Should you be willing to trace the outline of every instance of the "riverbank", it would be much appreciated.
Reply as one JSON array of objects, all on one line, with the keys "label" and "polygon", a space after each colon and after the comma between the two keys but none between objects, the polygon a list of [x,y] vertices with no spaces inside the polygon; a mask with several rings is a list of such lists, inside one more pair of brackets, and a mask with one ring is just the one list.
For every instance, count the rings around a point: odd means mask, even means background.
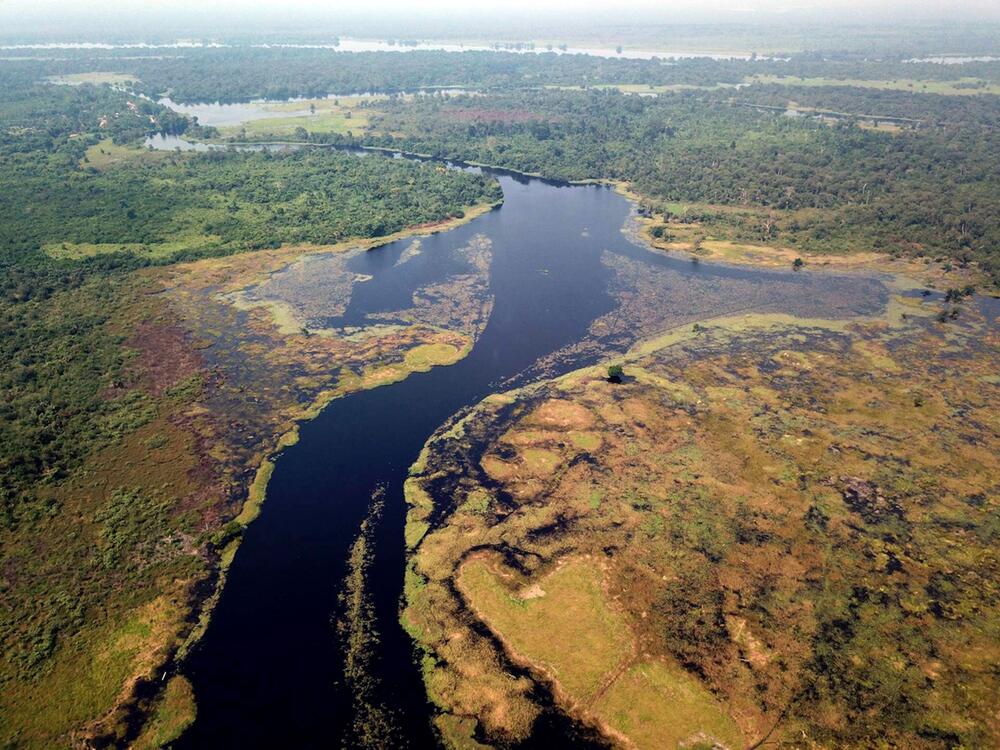
[{"label": "riverbank", "polygon": [[[812,270],[867,273],[880,272],[906,277],[921,285],[937,289],[974,287],[987,293],[1000,294],[994,282],[973,263],[958,263],[945,257],[896,255],[859,248],[850,252],[815,252],[774,244],[733,239],[732,227],[716,224],[674,220],[660,221],[650,215],[637,212],[634,218],[637,239],[658,251],[670,253],[688,253],[692,259],[748,266],[765,269],[800,268],[807,263]],[[355,147],[363,150],[391,154],[427,161],[439,161],[567,185],[605,185],[611,187],[634,203],[637,207],[655,202],[651,197],[639,193],[626,181],[602,178],[571,180],[554,179],[541,172],[530,172],[474,160],[446,160],[428,153],[404,151],[389,147],[363,145]],[[302,141],[260,141],[240,143],[229,142],[228,145],[287,146],[302,147],[338,147]],[[733,212],[729,207],[713,206],[714,211]]]},{"label": "riverbank", "polygon": [[[942,520],[947,513],[982,531],[991,512],[962,502],[965,497],[985,497],[997,467],[997,438],[985,415],[997,392],[997,309],[979,298],[964,302],[959,316],[941,321],[945,302],[897,292],[883,314],[849,320],[758,314],[704,320],[667,331],[608,361],[623,366],[623,376],[611,383],[604,363],[487,398],[429,439],[407,482],[409,560],[404,625],[424,651],[425,680],[447,745],[457,747],[482,734],[505,741],[530,736],[535,685],[545,685],[571,715],[639,748],[662,748],[664,726],[674,741],[749,745],[767,736],[804,738],[822,744],[865,743],[866,731],[918,744],[931,724],[960,734],[968,744],[994,744],[995,676],[963,658],[990,641],[1000,609],[992,595],[982,623],[937,613],[928,581],[959,564],[950,546],[961,533]],[[903,689],[908,701],[936,705],[936,711],[898,712],[892,703],[872,707],[881,720],[854,721],[853,696],[864,689]],[[954,607],[979,602],[995,556],[963,557],[961,580]],[[866,605],[857,588],[880,592],[878,628],[866,626]],[[934,684],[899,683],[899,672],[916,674],[933,658]],[[847,638],[825,646],[832,620],[850,623]],[[962,700],[940,704],[937,697],[969,683],[978,686]],[[966,429],[976,431],[968,450],[951,452]],[[487,686],[496,697],[488,707],[470,701]],[[512,663],[529,668],[534,682],[522,684]],[[960,424],[942,418],[956,408],[967,410]]]},{"label": "riverbank", "polygon": [[[674,255],[683,254],[696,262],[704,261],[739,265],[765,269],[804,269],[845,273],[887,273],[911,279],[915,283],[932,289],[965,288],[970,285],[983,292],[996,295],[1000,292],[989,277],[972,262],[964,264],[930,255],[916,257],[876,252],[860,248],[847,253],[825,252],[821,253],[775,244],[734,239],[732,227],[693,220],[663,219],[637,213],[633,218],[635,237],[653,250]],[[613,183],[618,191],[638,205],[648,204],[650,200],[624,183]],[[717,211],[728,211],[722,207],[709,207]]]},{"label": "riverbank", "polygon": [[[331,387],[323,387],[309,400],[278,406],[279,419],[269,430],[276,435],[271,447],[258,452],[262,456],[236,515],[223,529],[210,575],[212,582],[204,591],[202,600],[191,604],[195,624],[172,656],[157,668],[164,675],[176,675],[171,679],[182,680],[183,661],[201,639],[210,624],[212,613],[226,584],[228,572],[237,554],[246,529],[259,515],[266,499],[268,486],[277,458],[282,451],[298,443],[300,426],[319,415],[333,400],[361,391],[401,381],[413,373],[429,371],[433,367],[454,365],[470,353],[477,332],[473,330],[457,341],[447,328],[427,329],[414,340],[390,331],[388,350],[384,346],[379,356],[398,362],[378,371],[362,370],[357,377],[338,375]],[[297,246],[231,258],[205,260],[172,268],[168,287],[196,288],[210,281],[216,299],[231,297],[234,291],[258,286],[308,257],[374,250],[403,240],[424,238],[462,226],[502,205],[500,201],[465,207],[462,216],[413,227],[383,237],[354,239],[327,246]],[[171,703],[167,694],[154,709],[146,731],[137,741],[141,747],[151,731],[161,737],[164,724],[177,727],[179,733],[195,720],[196,696],[190,701],[186,717],[176,702]],[[277,312],[265,307],[258,319],[268,317],[278,337],[295,339],[322,336],[323,332],[303,336],[303,322],[289,330]],[[349,353],[347,361],[338,362],[344,372],[352,359]],[[397,340],[401,348],[398,354],[391,349]],[[170,713],[169,722],[162,716],[164,709]],[[261,443],[262,447],[271,441],[265,438]]]},{"label": "riverbank", "polygon": [[[422,319],[355,333],[352,342],[302,331],[281,332],[266,310],[240,311],[216,293],[258,285],[303,258],[347,257],[400,241],[413,242],[466,225],[501,205],[502,199],[464,207],[453,216],[383,236],[325,245],[298,245],[132,271],[110,279],[111,298],[99,312],[89,287],[60,295],[60,310],[86,318],[108,316],[107,333],[121,350],[123,374],[108,382],[101,399],[125,404],[114,418],[112,436],[67,477],[46,482],[39,490],[58,513],[31,522],[32,535],[9,539],[8,554],[21,573],[7,582],[12,603],[31,593],[15,622],[6,623],[26,639],[46,624],[44,648],[35,640],[26,645],[41,666],[32,679],[11,679],[3,690],[0,737],[16,732],[21,747],[48,747],[62,742],[160,745],[183,730],[195,711],[188,687],[175,670],[204,632],[242,535],[265,498],[270,461],[294,440],[298,424],[313,417],[334,398],[457,361],[467,355],[485,308],[457,285],[452,296],[468,300],[468,326],[458,318],[434,325],[434,312],[421,307],[411,312]],[[149,159],[146,151],[121,149],[117,160]],[[34,665],[12,650],[8,655],[12,669]],[[73,598],[57,598],[53,592],[70,586]],[[370,357],[372,369],[361,366]]]},{"label": "riverbank", "polygon": [[[637,240],[658,251],[669,253],[687,253],[693,259],[770,269],[800,268],[807,264],[810,269],[862,273],[880,272],[906,277],[921,285],[937,289],[974,287],[989,292],[1000,293],[990,278],[973,263],[957,263],[944,257],[895,255],[860,248],[851,252],[815,252],[774,244],[736,239],[733,228],[720,223],[705,223],[667,216],[661,221],[649,213],[636,211],[631,229]],[[437,161],[569,185],[607,185],[631,201],[637,208],[659,202],[638,192],[626,181],[601,178],[574,180],[553,179],[540,172],[530,172],[473,160],[446,160],[428,153],[404,151],[389,147],[362,145],[353,148],[428,161]],[[286,140],[262,140],[241,142],[219,142],[219,145],[245,146],[342,148],[328,144]],[[708,210],[726,213],[739,213],[730,207],[706,206]]]}]

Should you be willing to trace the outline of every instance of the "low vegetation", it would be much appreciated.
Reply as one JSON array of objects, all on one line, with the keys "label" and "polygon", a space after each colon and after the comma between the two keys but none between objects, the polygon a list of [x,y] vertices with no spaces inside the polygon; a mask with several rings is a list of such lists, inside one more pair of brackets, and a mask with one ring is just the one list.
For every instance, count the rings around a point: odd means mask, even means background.
[{"label": "low vegetation", "polygon": [[943,301],[897,296],[887,317],[851,322],[759,317],[690,325],[635,347],[625,359],[626,382],[609,384],[604,367],[593,367],[487,400],[429,441],[408,482],[410,563],[404,624],[424,650],[425,679],[447,743],[459,747],[472,732],[501,745],[528,735],[539,708],[519,669],[525,666],[565,709],[622,744],[643,747],[743,747],[767,740],[830,747],[869,747],[880,742],[915,748],[986,747],[995,744],[1000,591],[995,587],[999,430],[992,413],[999,356],[996,315],[965,297],[959,317],[937,321]]},{"label": "low vegetation", "polygon": [[493,180],[375,156],[365,159],[324,151],[283,155],[233,153],[152,155],[132,144],[173,117],[156,106],[111,89],[80,85],[5,89],[0,97],[0,217],[0,347],[6,365],[0,378],[5,429],[0,445],[0,543],[4,550],[0,628],[0,737],[7,746],[33,748],[93,744],[161,745],[180,733],[193,716],[190,688],[182,678],[162,679],[165,668],[197,638],[243,529],[254,513],[240,513],[249,492],[256,508],[265,489],[252,481],[268,455],[293,438],[295,424],[338,395],[395,379],[464,357],[489,314],[489,243],[459,258],[457,279],[434,282],[452,302],[444,319],[430,297],[399,313],[414,323],[365,327],[350,338],[305,330],[306,321],[287,332],[268,308],[238,309],[234,298],[309,252],[334,255],[449,225],[492,205],[500,195]]},{"label": "low vegetation", "polygon": [[391,710],[379,700],[378,695],[381,686],[374,674],[373,664],[377,661],[380,642],[370,590],[369,571],[373,555],[374,535],[384,507],[384,489],[379,488],[373,496],[370,509],[351,548],[347,566],[348,570],[340,597],[341,610],[336,624],[344,646],[344,676],[353,695],[353,714],[349,744],[353,747],[371,749],[402,746],[406,744]]},{"label": "low vegetation", "polygon": [[[733,276],[725,299],[703,293],[716,278],[680,277],[610,253],[604,260],[619,309],[594,321],[584,339],[536,364],[530,376],[602,360],[607,363],[489,398],[430,440],[409,478],[405,626],[417,642],[436,727],[449,747],[524,741],[550,695],[563,710],[624,746],[737,747],[774,741],[856,749],[881,744],[924,749],[996,746],[1000,664],[998,347],[995,308],[973,293],[1000,280],[1000,63],[943,66],[886,55],[800,53],[781,59],[672,61],[475,52],[342,55],[328,50],[234,45],[218,49],[23,51],[0,63],[0,491],[0,743],[13,748],[171,744],[196,716],[191,684],[173,668],[202,633],[243,532],[263,503],[274,452],[296,440],[296,425],[334,398],[458,361],[469,352],[492,314],[490,240],[479,236],[455,252],[441,278],[420,281],[406,305],[349,330],[330,322],[346,311],[358,282],[347,261],[376,244],[465,222],[503,198],[494,178],[372,154],[363,160],[324,146],[358,145],[478,162],[566,180],[617,182],[640,196],[635,228],[661,252],[778,268],[765,286]],[[341,620],[347,677],[358,698],[352,743],[376,748],[401,740],[368,675],[376,634],[365,582],[380,499],[352,549]],[[156,103],[165,92],[180,102],[310,98],[262,105],[281,114],[217,132]],[[211,140],[291,140],[314,146],[293,151],[154,152],[142,142],[157,133]],[[948,292],[888,298],[884,284],[858,271],[899,271]],[[823,285],[805,285],[813,271],[854,271]],[[420,255],[418,241],[397,262]]]}]

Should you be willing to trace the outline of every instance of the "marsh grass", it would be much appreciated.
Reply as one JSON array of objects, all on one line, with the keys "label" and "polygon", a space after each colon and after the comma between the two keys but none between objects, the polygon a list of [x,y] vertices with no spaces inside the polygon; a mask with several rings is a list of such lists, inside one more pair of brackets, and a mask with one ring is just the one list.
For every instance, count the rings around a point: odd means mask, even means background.
[{"label": "marsh grass", "polygon": [[[467,696],[510,675],[497,651],[477,641],[469,617],[490,628],[506,654],[555,688],[561,706],[640,747],[742,745],[764,738],[862,748],[880,740],[923,749],[996,744],[990,716],[996,707],[995,638],[1000,600],[990,578],[996,565],[997,508],[989,502],[999,468],[992,416],[997,358],[997,328],[967,305],[960,318],[937,324],[933,313],[942,303],[895,297],[881,317],[851,321],[798,320],[784,315],[737,316],[673,330],[635,346],[625,358],[631,381],[613,386],[600,365],[487,400],[462,419],[461,430],[444,430],[426,445],[408,483],[420,529],[411,556],[404,623],[426,651],[425,681],[435,702],[451,716],[475,716],[487,734],[511,730]],[[450,497],[487,488],[504,512],[451,512]],[[603,445],[582,462],[574,431],[598,434]],[[527,470],[524,453],[542,450],[559,458],[543,472]],[[467,723],[448,723],[448,742],[460,746]],[[437,512],[441,524],[424,528]]]}]

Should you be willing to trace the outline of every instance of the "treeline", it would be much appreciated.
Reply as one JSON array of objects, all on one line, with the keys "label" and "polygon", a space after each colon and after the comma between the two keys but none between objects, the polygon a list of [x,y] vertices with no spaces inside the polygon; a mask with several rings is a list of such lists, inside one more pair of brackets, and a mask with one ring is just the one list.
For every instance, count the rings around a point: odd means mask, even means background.
[{"label": "treeline", "polygon": [[[367,142],[454,159],[477,161],[569,180],[600,178],[628,181],[651,199],[747,207],[773,212],[765,239],[821,251],[870,248],[909,253],[944,254],[961,262],[975,260],[1000,281],[1000,133],[994,128],[954,126],[918,129],[889,134],[863,129],[846,122],[832,125],[742,106],[727,92],[693,92],[650,98],[627,96],[612,92],[523,91],[499,95],[382,103]],[[740,101],[755,95],[749,90],[740,92]]]},{"label": "treeline", "polygon": [[880,89],[845,86],[808,86],[772,84],[756,84],[742,88],[731,94],[733,100],[748,104],[785,108],[790,101],[800,108],[813,108],[846,114],[859,121],[872,117],[905,119],[904,125],[912,127],[941,126],[1000,128],[1000,96],[988,94],[973,96],[961,96],[914,92],[892,89]]},{"label": "treeline", "polygon": [[463,207],[501,197],[496,182],[478,175],[437,171],[431,167],[374,155],[364,159],[325,148],[283,152],[216,151],[192,155],[171,155],[164,161],[134,161],[124,168],[100,171],[81,168],[68,159],[53,169],[35,162],[14,162],[1,173],[8,199],[0,207],[0,244],[6,255],[22,263],[42,246],[63,243],[156,245],[190,237],[190,249],[170,256],[172,260],[199,255],[279,246],[288,243],[333,243],[352,236],[383,236],[403,228],[457,215]]},{"label": "treeline", "polygon": [[767,75],[877,80],[914,79],[936,81],[975,78],[1000,84],[1000,62],[975,62],[960,66],[905,62],[899,59],[874,60],[815,53],[799,53],[786,59],[718,60],[703,58],[672,60],[641,60],[552,53],[466,52],[431,51],[342,53],[329,49],[240,47],[173,50],[60,50],[60,60],[31,59],[0,62],[0,78],[36,81],[51,75],[108,70],[137,77],[139,90],[154,99],[168,92],[178,102],[237,102],[260,98],[278,99],[372,92],[395,93],[429,87],[451,86],[489,90],[546,86],[592,86],[622,84],[658,86],[697,86],[736,85],[755,75]]},{"label": "treeline", "polygon": [[[98,171],[84,161],[87,148],[109,134],[93,119],[105,111],[125,109],[126,95],[87,86],[76,88],[45,87],[37,95],[0,107],[0,351],[0,418],[5,426],[0,437],[0,528],[48,512],[36,493],[40,482],[62,480],[80,460],[125,428],[142,410],[142,404],[109,397],[128,359],[114,330],[116,313],[134,285],[130,271],[145,265],[292,243],[329,243],[355,236],[382,236],[403,228],[460,215],[465,206],[501,198],[500,186],[492,178],[372,155],[365,159],[326,149],[282,153],[221,151],[202,154],[170,154],[154,160],[136,158],[123,165]],[[92,255],[81,260],[60,260],[60,249],[76,245],[92,249]],[[170,252],[150,252],[160,245]]]},{"label": "treeline", "polygon": [[20,154],[58,153],[79,154],[82,137],[92,134],[111,138],[117,143],[125,143],[160,132],[182,134],[193,125],[188,118],[147,99],[122,93],[105,86],[53,86],[0,74],[0,152],[6,160]]}]

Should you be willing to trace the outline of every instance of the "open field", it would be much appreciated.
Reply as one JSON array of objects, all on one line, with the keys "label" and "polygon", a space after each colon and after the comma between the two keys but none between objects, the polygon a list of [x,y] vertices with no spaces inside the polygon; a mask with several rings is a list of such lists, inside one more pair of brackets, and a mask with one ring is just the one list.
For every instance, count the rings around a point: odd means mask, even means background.
[{"label": "open field", "polygon": [[[945,303],[897,295],[886,315],[852,322],[749,315],[685,326],[635,346],[623,359],[625,381],[614,385],[597,366],[489,399],[429,441],[407,484],[411,557],[403,622],[424,650],[425,679],[447,743],[459,747],[476,727],[499,742],[523,736],[538,708],[510,665],[525,665],[568,711],[599,728],[618,745],[643,747],[746,746],[765,737],[827,747],[868,747],[877,739],[914,748],[995,745],[1000,592],[994,582],[1000,428],[993,411],[1000,351],[996,309],[971,298]],[[489,690],[490,702],[478,705],[471,697]],[[470,620],[488,626],[492,639],[470,625]]]},{"label": "open field", "polygon": [[779,84],[793,86],[820,87],[845,86],[886,90],[897,90],[917,93],[938,94],[952,96],[966,96],[984,94],[1000,95],[1000,85],[982,79],[965,77],[948,80],[925,80],[913,79],[877,80],[850,78],[841,79],[835,78],[788,76],[773,75],[755,75],[746,79],[746,83]]},{"label": "open field", "polygon": [[[704,736],[711,736],[734,748],[743,744],[739,732],[708,690],[673,664],[659,660],[643,662],[623,614],[617,611],[605,586],[605,571],[601,561],[589,558],[561,560],[554,570],[529,585],[499,560],[472,557],[463,562],[456,582],[474,612],[498,633],[514,658],[544,673],[566,702],[592,715],[611,736],[634,742],[640,749],[693,745]],[[670,722],[660,719],[669,710]]]},{"label": "open field", "polygon": [[292,136],[299,127],[312,133],[345,135],[349,133],[360,134],[368,125],[371,119],[377,112],[370,105],[386,98],[379,95],[358,95],[330,98],[304,99],[285,102],[263,102],[246,105],[249,110],[243,123],[220,126],[219,131],[222,137],[227,138],[275,136],[275,137]]},{"label": "open field", "polygon": [[220,127],[220,133],[224,136],[261,136],[265,135],[280,136],[294,135],[297,128],[303,128],[309,132],[346,134],[350,132],[359,133],[367,126],[371,115],[365,110],[344,109],[333,111],[319,111],[315,114],[308,114],[283,117],[269,117],[251,120],[239,126]]},{"label": "open field", "polygon": [[168,151],[147,149],[132,145],[122,145],[116,144],[110,139],[105,139],[87,148],[80,166],[93,168],[97,170],[104,170],[118,165],[139,162],[155,162],[164,160],[170,156]]},{"label": "open field", "polygon": [[102,84],[123,85],[137,80],[136,76],[130,74],[104,71],[86,72],[51,76],[47,79],[53,83],[65,85],[78,85],[87,84],[98,85]]}]

